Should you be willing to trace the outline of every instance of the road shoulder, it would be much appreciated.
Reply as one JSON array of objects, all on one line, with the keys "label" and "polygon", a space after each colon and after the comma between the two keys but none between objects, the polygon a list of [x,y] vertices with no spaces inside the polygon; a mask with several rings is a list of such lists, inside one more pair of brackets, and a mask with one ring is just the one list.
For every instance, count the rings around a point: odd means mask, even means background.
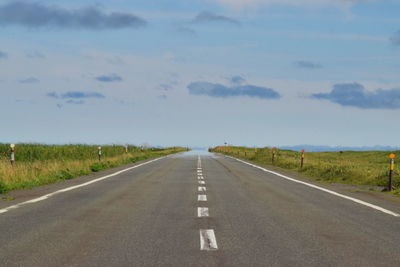
[{"label": "road shoulder", "polygon": [[[299,173],[282,168],[274,166],[266,165],[262,165],[256,164],[250,161],[237,158],[233,157],[226,156],[221,154],[216,154],[216,155],[230,159],[234,160],[237,159],[254,165],[259,166],[268,170],[276,172],[297,180],[308,183],[334,191],[338,193],[364,201],[379,206],[397,213],[400,213],[400,197],[395,196],[384,192],[377,191],[377,188],[368,186],[354,185],[331,183],[317,181],[313,178],[308,177]],[[247,165],[238,161],[236,161],[240,164]],[[277,179],[281,179],[277,175]],[[252,166],[246,165],[250,168]]]},{"label": "road shoulder", "polygon": [[67,180],[62,181],[55,183],[35,187],[26,189],[15,190],[4,194],[0,194],[0,209],[4,208],[35,198],[60,190],[73,186],[92,181],[104,176],[110,175],[117,172],[157,159],[160,159],[164,157],[157,158],[153,158],[132,163],[123,165],[109,169],[91,173],[92,174],[82,176]]}]

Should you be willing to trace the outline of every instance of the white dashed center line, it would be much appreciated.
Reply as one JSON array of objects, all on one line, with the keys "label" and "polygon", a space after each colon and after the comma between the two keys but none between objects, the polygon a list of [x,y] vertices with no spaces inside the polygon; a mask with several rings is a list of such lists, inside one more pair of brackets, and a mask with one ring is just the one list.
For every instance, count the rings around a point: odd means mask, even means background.
[{"label": "white dashed center line", "polygon": [[[200,250],[211,251],[219,250],[218,249],[217,243],[216,239],[215,234],[213,229],[200,229]],[[199,155],[198,160],[197,176],[199,185],[205,185],[205,183],[202,171],[201,164],[201,160]],[[197,209],[197,213],[199,218],[205,217],[209,217],[209,208],[207,207],[198,207]],[[198,201],[207,201],[207,195],[203,194],[199,194],[201,195],[198,195]],[[206,191],[206,187],[204,186],[198,186],[198,192],[202,192],[205,193]]]},{"label": "white dashed center line", "polygon": [[198,189],[199,192],[206,192],[206,187],[203,186],[199,186]]},{"label": "white dashed center line", "polygon": [[205,195],[198,195],[198,201],[207,201],[207,196]]},{"label": "white dashed center line", "polygon": [[198,207],[198,215],[199,219],[201,217],[209,217],[209,209],[206,207]]},{"label": "white dashed center line", "polygon": [[216,250],[218,249],[217,242],[215,237],[214,230],[210,229],[204,230],[205,229],[201,230],[200,231],[200,249],[203,250],[209,251],[212,250]]}]

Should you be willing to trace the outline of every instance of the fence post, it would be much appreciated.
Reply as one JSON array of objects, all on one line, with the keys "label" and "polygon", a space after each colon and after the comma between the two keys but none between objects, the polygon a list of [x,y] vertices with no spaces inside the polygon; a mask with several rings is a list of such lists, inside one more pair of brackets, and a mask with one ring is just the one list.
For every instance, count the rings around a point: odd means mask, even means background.
[{"label": "fence post", "polygon": [[301,168],[303,168],[304,163],[305,151],[306,150],[302,149],[301,154]]},{"label": "fence post", "polygon": [[10,159],[11,167],[14,168],[15,158],[15,144],[10,144]]},{"label": "fence post", "polygon": [[390,166],[389,177],[388,186],[387,190],[390,191],[392,190],[392,184],[394,168],[394,160],[395,156],[392,152],[390,155]]},{"label": "fence post", "polygon": [[102,153],[102,148],[100,145],[98,148],[98,160],[101,161]]},{"label": "fence post", "polygon": [[273,147],[272,150],[272,165],[274,163],[275,159],[276,147]]}]

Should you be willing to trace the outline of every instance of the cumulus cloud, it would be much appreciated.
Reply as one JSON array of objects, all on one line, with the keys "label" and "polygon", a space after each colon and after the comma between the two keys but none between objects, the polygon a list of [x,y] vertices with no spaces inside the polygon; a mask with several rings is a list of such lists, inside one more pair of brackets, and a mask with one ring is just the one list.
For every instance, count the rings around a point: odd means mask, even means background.
[{"label": "cumulus cloud", "polygon": [[95,92],[82,92],[77,91],[73,92],[68,92],[61,95],[62,98],[72,98],[76,99],[87,98],[105,98],[105,96],[99,93]]},{"label": "cumulus cloud", "polygon": [[280,94],[274,90],[270,88],[263,87],[251,85],[240,85],[231,87],[220,84],[213,83],[207,82],[193,82],[187,86],[190,94],[195,95],[204,95],[217,98],[224,98],[239,97],[244,96],[263,99],[276,99],[280,98]]},{"label": "cumulus cloud", "polygon": [[118,76],[120,75],[115,74],[111,74],[109,75],[103,75],[96,77],[96,80],[102,82],[119,82],[123,81],[122,77]]},{"label": "cumulus cloud", "polygon": [[96,7],[88,7],[72,10],[55,6],[48,6],[38,3],[18,1],[8,3],[0,7],[0,25],[16,25],[30,27],[55,27],[69,29],[82,29],[99,30],[110,29],[133,28],[143,27],[147,22],[139,17],[132,14],[119,12],[106,13]]},{"label": "cumulus cloud", "polygon": [[38,79],[34,77],[31,77],[27,78],[19,80],[19,83],[26,84],[38,83],[40,82],[39,79]]},{"label": "cumulus cloud", "polygon": [[47,93],[47,96],[51,98],[60,99],[77,99],[96,98],[100,99],[106,97],[102,94],[95,92],[85,92],[75,91],[71,91],[59,95],[58,93],[52,92]]},{"label": "cumulus cloud", "polygon": [[207,23],[222,23],[234,25],[239,26],[240,24],[240,22],[232,18],[220,15],[215,14],[210,12],[204,11],[200,13],[193,19],[192,23],[198,23],[196,24]]},{"label": "cumulus cloud", "polygon": [[7,59],[8,58],[8,54],[6,52],[0,51],[0,60],[3,59]]},{"label": "cumulus cloud", "polygon": [[335,84],[332,91],[328,93],[322,93],[314,94],[310,97],[317,99],[324,99],[343,106],[351,106],[363,109],[400,109],[400,89],[396,89],[386,90],[379,89],[373,92],[366,91],[363,85],[356,83],[342,83],[340,84]]},{"label": "cumulus cloud", "polygon": [[303,69],[319,69],[324,67],[319,63],[317,63],[309,61],[298,61],[294,62],[295,67]]},{"label": "cumulus cloud", "polygon": [[394,45],[396,46],[400,46],[400,30],[398,31],[390,38],[390,42]]}]

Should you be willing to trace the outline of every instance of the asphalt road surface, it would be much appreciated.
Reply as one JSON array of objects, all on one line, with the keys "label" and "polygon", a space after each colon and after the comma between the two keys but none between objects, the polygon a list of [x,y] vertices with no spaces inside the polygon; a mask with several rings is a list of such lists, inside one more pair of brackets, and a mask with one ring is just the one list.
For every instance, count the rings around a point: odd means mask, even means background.
[{"label": "asphalt road surface", "polygon": [[[0,266],[400,266],[400,218],[395,215],[400,213],[400,203],[354,192],[341,192],[337,195],[319,189],[322,185],[316,188],[284,178],[236,160],[219,155],[187,153],[168,157],[140,165],[124,166],[88,177],[83,177],[62,183],[25,191],[13,192],[16,200],[0,202]],[[364,201],[360,204],[342,196],[347,196]],[[138,167],[123,171],[132,166]]]}]

